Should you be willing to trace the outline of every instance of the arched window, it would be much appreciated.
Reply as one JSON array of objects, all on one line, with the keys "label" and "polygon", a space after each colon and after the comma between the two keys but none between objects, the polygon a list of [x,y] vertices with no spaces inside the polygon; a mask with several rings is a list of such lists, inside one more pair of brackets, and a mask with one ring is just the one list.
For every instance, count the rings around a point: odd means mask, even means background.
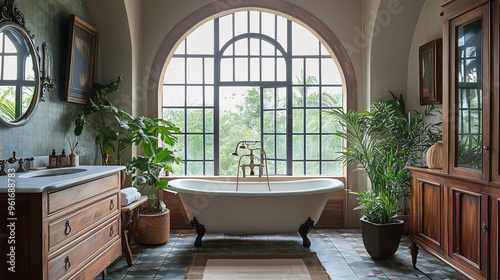
[{"label": "arched window", "polygon": [[177,170],[176,174],[197,175],[236,175],[237,158],[230,156],[239,140],[262,140],[268,157],[269,175],[342,175],[342,164],[336,160],[343,141],[332,135],[339,125],[321,114],[321,110],[329,108],[344,108],[343,78],[335,62],[325,47],[315,35],[301,25],[279,15],[261,11],[239,11],[207,21],[188,35],[176,49],[166,69],[162,91],[162,113],[164,118],[174,122],[182,130],[177,148],[186,163]]}]

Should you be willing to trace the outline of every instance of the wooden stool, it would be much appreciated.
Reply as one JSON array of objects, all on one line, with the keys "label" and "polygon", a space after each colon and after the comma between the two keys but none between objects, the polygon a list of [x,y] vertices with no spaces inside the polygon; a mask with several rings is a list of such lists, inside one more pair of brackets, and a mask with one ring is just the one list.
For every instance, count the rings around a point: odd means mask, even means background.
[{"label": "wooden stool", "polygon": [[126,258],[128,265],[131,266],[132,264],[132,253],[131,253],[129,241],[133,234],[136,228],[139,215],[139,211],[138,207],[148,200],[147,196],[142,196],[140,199],[128,205],[121,207],[121,220],[122,242],[122,251]]}]

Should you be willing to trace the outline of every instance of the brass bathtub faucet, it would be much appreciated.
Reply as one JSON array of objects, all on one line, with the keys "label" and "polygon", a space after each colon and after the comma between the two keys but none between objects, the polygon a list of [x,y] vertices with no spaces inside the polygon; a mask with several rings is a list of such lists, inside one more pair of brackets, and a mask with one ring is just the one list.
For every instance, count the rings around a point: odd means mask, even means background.
[{"label": "brass bathtub faucet", "polygon": [[[259,169],[258,174],[259,177],[262,177],[264,165],[262,162],[262,160],[253,154],[254,149],[249,149],[251,154],[247,155],[243,155],[239,158],[246,157],[250,157],[250,163],[248,164],[240,164],[240,168],[242,169],[243,173],[243,177],[246,177],[246,168],[250,168],[250,176],[254,176],[255,174],[254,169],[257,168]],[[257,160],[261,162],[262,163],[257,164],[256,165],[255,160]]]},{"label": "brass bathtub faucet", "polygon": [[[250,172],[250,176],[254,176],[255,174],[254,168],[258,168],[258,176],[262,178],[264,167],[266,170],[266,175],[268,186],[269,191],[271,191],[269,183],[267,164],[267,157],[265,152],[262,146],[262,141],[244,140],[238,142],[235,149],[235,152],[232,153],[233,156],[239,156],[238,149],[248,149],[250,153],[246,155],[242,155],[239,157],[237,175],[237,179],[236,192],[238,189],[239,179],[239,175],[240,167],[243,173],[243,177],[246,177],[246,168],[249,168]],[[241,164],[242,157],[250,157],[250,163],[246,164]],[[254,154],[254,151],[259,151],[264,157],[260,158]],[[257,147],[252,148],[250,147],[255,145],[260,144],[261,148]],[[260,163],[255,163],[256,159]]]}]

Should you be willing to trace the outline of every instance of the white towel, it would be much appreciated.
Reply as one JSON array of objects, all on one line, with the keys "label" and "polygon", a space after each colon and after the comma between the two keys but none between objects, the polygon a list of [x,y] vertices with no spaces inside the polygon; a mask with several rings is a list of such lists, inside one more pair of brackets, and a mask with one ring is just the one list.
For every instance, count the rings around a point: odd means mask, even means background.
[{"label": "white towel", "polygon": [[122,196],[121,201],[121,206],[125,206],[138,200],[141,198],[141,194],[138,192],[124,196]]},{"label": "white towel", "polygon": [[130,194],[134,194],[134,193],[138,192],[136,188],[134,187],[127,187],[129,188],[121,189],[121,193],[122,197]]}]

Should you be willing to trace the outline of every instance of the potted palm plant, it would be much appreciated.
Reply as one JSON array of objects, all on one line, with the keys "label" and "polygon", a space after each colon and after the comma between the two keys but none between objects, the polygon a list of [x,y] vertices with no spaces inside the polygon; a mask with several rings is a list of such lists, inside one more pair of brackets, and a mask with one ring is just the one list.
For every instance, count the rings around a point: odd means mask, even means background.
[{"label": "potted palm plant", "polygon": [[422,154],[420,151],[431,145],[434,135],[440,135],[435,130],[435,125],[425,123],[425,119],[431,116],[435,106],[428,107],[424,113],[413,112],[413,117],[406,112],[403,99],[394,97],[394,99],[375,102],[371,105],[370,110],[362,113],[352,112],[345,112],[336,109],[324,111],[325,113],[335,117],[343,127],[343,131],[337,131],[335,135],[346,140],[348,146],[340,153],[344,164],[358,164],[358,170],[364,170],[371,183],[371,190],[362,189],[358,194],[359,206],[354,209],[362,210],[361,226],[364,245],[370,255],[377,260],[392,256],[398,248],[400,239],[403,232],[404,223],[397,218],[405,204],[410,177],[410,173],[406,167],[417,162]]},{"label": "potted palm plant", "polygon": [[[422,113],[415,110],[411,111],[407,109],[402,96],[398,98],[391,92],[392,98],[374,102],[371,106],[369,111],[364,113],[370,116],[370,121],[369,125],[375,127],[377,132],[389,142],[393,147],[395,157],[401,160],[401,168],[408,166],[425,166],[425,153],[428,148],[442,139],[441,126],[441,122],[434,122],[429,119],[436,115],[436,109],[435,104],[426,107]],[[408,171],[407,180],[400,183],[405,187],[400,196],[400,206],[398,214],[398,218],[405,221],[404,233],[409,234],[409,209],[408,205],[410,193],[409,189],[410,183],[410,176]]]}]

